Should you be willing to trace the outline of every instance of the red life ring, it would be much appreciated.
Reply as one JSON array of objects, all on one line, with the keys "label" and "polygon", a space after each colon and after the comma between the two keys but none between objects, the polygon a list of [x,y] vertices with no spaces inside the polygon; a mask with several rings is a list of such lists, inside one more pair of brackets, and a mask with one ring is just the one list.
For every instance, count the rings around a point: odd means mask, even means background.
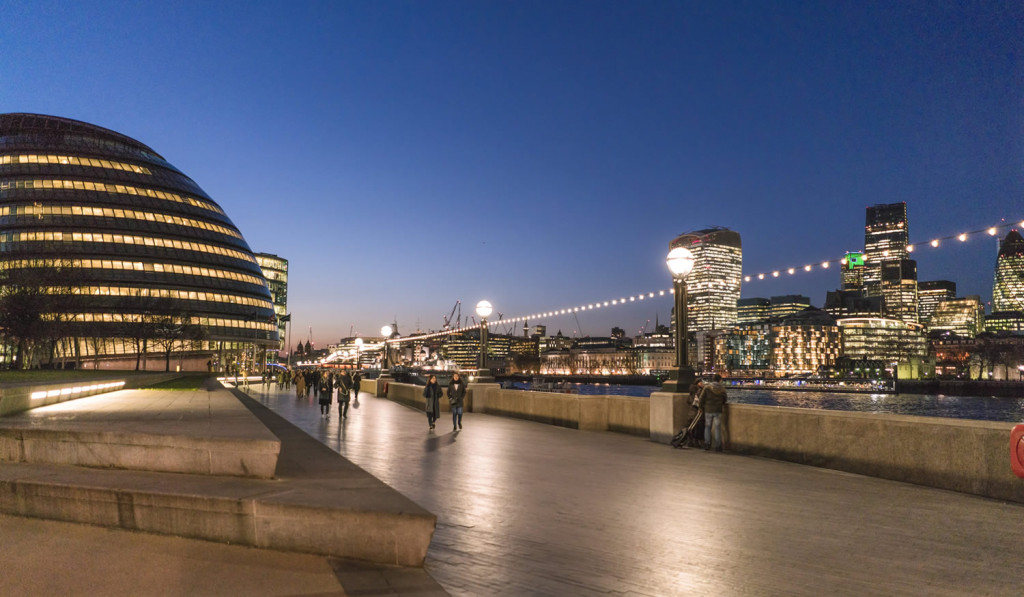
[{"label": "red life ring", "polygon": [[1018,424],[1012,429],[1010,437],[1010,445],[1011,467],[1015,475],[1024,479],[1024,424]]}]

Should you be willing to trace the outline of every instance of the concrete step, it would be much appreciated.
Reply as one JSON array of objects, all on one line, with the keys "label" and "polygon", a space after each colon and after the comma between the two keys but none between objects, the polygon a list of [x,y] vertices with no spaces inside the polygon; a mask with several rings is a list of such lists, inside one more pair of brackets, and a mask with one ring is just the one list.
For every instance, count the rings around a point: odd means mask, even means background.
[{"label": "concrete step", "polygon": [[51,464],[0,463],[0,513],[88,524],[278,550],[319,554],[406,566],[422,566],[436,521],[435,517],[355,466],[344,475],[335,475],[330,478],[265,480],[77,467]]},{"label": "concrete step", "polygon": [[[319,554],[398,566],[422,566],[436,523],[436,517],[250,398],[234,390],[217,389],[207,392],[165,392],[135,391],[105,395],[39,409],[0,420],[0,444],[8,457],[0,461],[0,513],[88,524],[285,551]],[[260,470],[260,479],[235,474]],[[264,451],[252,456],[249,449]]]},{"label": "concrete step", "polygon": [[0,418],[0,461],[34,464],[60,464],[145,471],[250,477],[269,479],[275,474],[281,441],[225,388],[213,390],[183,391],[140,390],[115,392],[61,403]]}]

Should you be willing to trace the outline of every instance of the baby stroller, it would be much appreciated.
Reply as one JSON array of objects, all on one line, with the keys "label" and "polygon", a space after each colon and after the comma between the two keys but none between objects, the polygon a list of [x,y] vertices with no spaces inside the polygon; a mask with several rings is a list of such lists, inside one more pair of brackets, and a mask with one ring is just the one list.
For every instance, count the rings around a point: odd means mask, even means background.
[{"label": "baby stroller", "polygon": [[670,442],[674,448],[703,447],[704,439],[704,416],[703,409],[698,407],[695,415],[688,426],[675,435]]}]

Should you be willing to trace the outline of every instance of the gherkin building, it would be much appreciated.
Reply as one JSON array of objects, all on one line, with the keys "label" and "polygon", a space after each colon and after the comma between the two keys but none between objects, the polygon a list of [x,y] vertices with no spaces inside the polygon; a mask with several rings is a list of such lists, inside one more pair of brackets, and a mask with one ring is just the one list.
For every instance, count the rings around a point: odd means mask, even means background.
[{"label": "gherkin building", "polygon": [[278,346],[278,328],[266,280],[243,236],[222,209],[197,184],[148,146],[121,134],[83,122],[58,117],[30,114],[0,114],[0,338],[4,347],[2,358],[6,366],[29,366],[57,362],[99,367],[138,365],[139,356],[172,355],[188,369],[202,369],[229,354]]}]

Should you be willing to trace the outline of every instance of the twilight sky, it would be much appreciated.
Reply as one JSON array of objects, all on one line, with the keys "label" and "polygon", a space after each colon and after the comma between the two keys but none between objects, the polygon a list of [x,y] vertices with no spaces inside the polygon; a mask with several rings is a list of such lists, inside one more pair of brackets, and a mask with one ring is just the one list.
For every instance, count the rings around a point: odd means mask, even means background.
[{"label": "twilight sky", "polygon": [[[293,314],[292,344],[310,334],[318,347],[350,334],[374,335],[395,317],[402,333],[438,328],[456,300],[463,300],[465,316],[484,297],[508,318],[671,287],[664,259],[669,241],[681,232],[718,225],[741,232],[746,275],[814,263],[862,248],[866,205],[907,201],[913,243],[1024,219],[1024,5],[1017,1],[884,3],[850,2],[367,1],[363,2],[69,2],[7,0],[0,5],[0,112],[32,112],[78,119],[118,131],[149,145],[202,186],[227,211],[254,251],[275,253],[291,261],[289,309]],[[916,252],[920,279],[954,279],[962,294],[990,300],[997,241],[985,237]],[[635,334],[647,319],[669,319],[670,297],[580,315],[584,334],[606,335],[613,324]],[[834,269],[744,285],[743,297],[802,293],[819,306],[840,281]],[[535,321],[570,335],[578,326],[571,316]]]}]

